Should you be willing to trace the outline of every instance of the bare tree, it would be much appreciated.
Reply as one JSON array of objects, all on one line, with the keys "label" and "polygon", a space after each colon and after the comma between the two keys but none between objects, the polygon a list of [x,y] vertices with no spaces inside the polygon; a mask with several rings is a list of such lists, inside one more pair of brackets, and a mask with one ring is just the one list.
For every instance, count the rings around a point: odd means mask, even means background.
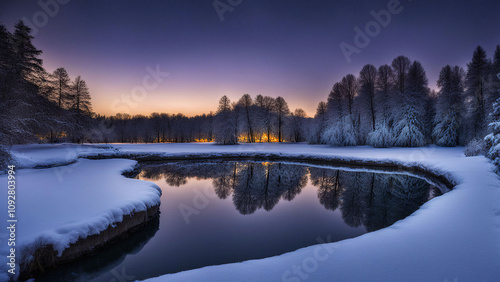
[{"label": "bare tree", "polygon": [[285,119],[290,113],[287,102],[280,96],[279,95],[276,99],[276,104],[275,111],[277,115],[278,123],[278,141],[281,142],[283,141],[283,136],[282,136],[284,121]]}]

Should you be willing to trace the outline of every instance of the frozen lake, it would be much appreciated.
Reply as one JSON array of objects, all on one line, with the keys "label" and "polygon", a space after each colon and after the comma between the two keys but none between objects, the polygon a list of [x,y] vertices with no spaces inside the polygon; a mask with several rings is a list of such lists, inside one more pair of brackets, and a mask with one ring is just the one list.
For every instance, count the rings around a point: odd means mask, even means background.
[{"label": "frozen lake", "polygon": [[91,257],[66,266],[52,273],[40,281],[69,280],[94,281],[125,281],[148,278],[207,266],[275,256],[319,243],[340,241],[389,226],[413,213],[428,200],[442,193],[439,189],[422,179],[402,174],[364,171],[275,162],[228,161],[194,162],[143,163],[137,178],[154,182],[160,186],[162,190],[160,218],[141,230]]}]

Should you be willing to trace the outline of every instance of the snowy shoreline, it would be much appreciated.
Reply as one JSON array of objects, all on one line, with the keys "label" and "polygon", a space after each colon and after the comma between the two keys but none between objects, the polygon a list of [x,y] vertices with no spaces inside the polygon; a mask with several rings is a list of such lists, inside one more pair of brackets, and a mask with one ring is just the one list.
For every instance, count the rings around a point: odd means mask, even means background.
[{"label": "snowy shoreline", "polygon": [[[338,148],[300,144],[247,144],[232,146],[218,146],[210,144],[151,144],[137,145],[113,144],[106,148],[90,146],[84,150],[76,145],[58,145],[37,150],[35,145],[14,147],[14,155],[24,167],[35,167],[55,163],[74,162],[78,157],[89,158],[132,158],[140,160],[191,158],[247,157],[306,160],[315,159],[322,162],[353,163],[359,165],[388,166],[397,169],[413,169],[435,175],[457,185],[454,190],[427,203],[411,216],[385,229],[341,242],[322,244],[335,250],[323,261],[317,261],[313,272],[311,267],[305,269],[303,264],[313,257],[317,246],[308,247],[276,257],[218,266],[213,266],[162,276],[150,281],[204,281],[208,280],[227,281],[237,280],[244,281],[301,281],[306,279],[310,281],[324,281],[334,279],[345,281],[378,280],[453,281],[456,277],[459,281],[493,281],[500,276],[500,252],[499,248],[500,212],[500,182],[491,165],[485,157],[464,158],[461,148],[442,148],[434,147],[374,149],[366,146]],[[44,157],[43,151],[52,150],[50,158]],[[296,273],[296,267],[302,267],[301,273]]]},{"label": "snowy shoreline", "polygon": [[[18,228],[15,247],[18,266],[16,276],[20,272],[22,278],[28,278],[42,269],[50,268],[76,259],[126,234],[153,219],[159,211],[161,189],[153,183],[129,178],[122,175],[135,169],[137,161],[118,159],[100,161],[80,159],[70,165],[39,169],[20,169],[16,171],[18,208],[16,216]],[[0,281],[7,279],[7,272],[2,270],[8,265],[2,262]],[[6,258],[7,248],[2,244],[0,250],[2,257]],[[6,180],[7,175],[0,175],[1,182]],[[0,208],[6,208],[6,203],[1,201]]]}]

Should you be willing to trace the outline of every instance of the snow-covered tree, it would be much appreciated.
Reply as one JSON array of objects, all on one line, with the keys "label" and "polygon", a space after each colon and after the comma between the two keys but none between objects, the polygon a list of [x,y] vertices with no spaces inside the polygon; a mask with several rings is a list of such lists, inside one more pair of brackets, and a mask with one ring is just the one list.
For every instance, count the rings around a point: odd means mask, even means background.
[{"label": "snow-covered tree", "polygon": [[353,121],[349,115],[342,117],[340,121],[332,125],[324,132],[323,139],[324,143],[334,146],[356,146],[357,142],[356,130],[353,125]]},{"label": "snow-covered tree", "polygon": [[322,143],[334,146],[353,146],[357,144],[357,132],[354,126],[353,114],[354,108],[354,100],[357,94],[357,82],[355,76],[351,74],[349,74],[342,79],[340,83],[335,83],[332,88],[328,97],[327,104],[327,112],[328,124],[322,135]]},{"label": "snow-covered tree", "polygon": [[490,71],[490,65],[485,50],[479,45],[474,52],[471,62],[467,64],[466,85],[466,92],[469,101],[468,106],[468,115],[467,119],[468,123],[467,131],[469,134],[467,140],[470,140],[474,138],[484,138],[486,131],[486,121],[488,105],[485,103],[489,100],[488,85],[488,79]]},{"label": "snow-covered tree", "polygon": [[368,134],[368,144],[374,147],[380,148],[384,148],[391,147],[394,145],[394,137],[391,131],[386,122],[381,122],[383,123],[378,123],[376,130]]},{"label": "snow-covered tree", "polygon": [[410,66],[405,84],[405,91],[401,99],[402,105],[398,120],[395,127],[395,145],[401,147],[410,147],[423,146],[426,142],[426,138],[423,132],[423,124],[422,124],[424,109],[424,104],[429,92],[427,85],[427,80],[425,72],[422,66],[418,61],[414,61]]},{"label": "snow-covered tree", "polygon": [[325,131],[327,127],[328,118],[327,113],[327,104],[323,101],[321,101],[318,105],[311,128],[309,129],[308,142],[311,144],[320,144],[322,143],[321,138]]},{"label": "snow-covered tree", "polygon": [[[485,105],[488,105],[487,112],[489,113],[493,111],[492,105],[500,96],[500,92],[497,90],[500,89],[500,78],[497,76],[500,71],[500,45],[497,45],[495,49],[492,61],[491,60],[490,73],[488,79],[488,98]],[[488,118],[488,123],[492,120]]]},{"label": "snow-covered tree", "polygon": [[452,67],[448,65],[441,70],[437,84],[440,89],[437,99],[435,122],[436,125],[433,132],[434,139],[437,145],[449,147],[458,145],[460,141],[460,131],[462,124],[462,117],[463,103],[462,99],[464,90],[464,70],[458,66]]},{"label": "snow-covered tree", "polygon": [[224,95],[219,101],[219,105],[217,113],[215,117],[215,124],[214,128],[215,134],[215,141],[220,144],[227,145],[237,144],[238,140],[236,134],[236,126],[234,116],[233,118],[234,113],[233,113],[230,99]]},{"label": "snow-covered tree", "polygon": [[[491,159],[497,168],[497,171],[500,171],[500,99],[499,97],[493,105],[493,110],[490,114],[491,123],[488,125],[491,129],[491,133],[487,135],[484,139],[486,150],[488,148],[487,157]],[[500,71],[497,75],[497,78],[500,79]],[[500,88],[496,91],[500,92]]]},{"label": "snow-covered tree", "polygon": [[297,108],[290,116],[286,128],[288,139],[292,142],[301,142],[306,140],[306,127],[305,129],[307,115],[303,109]]},{"label": "snow-covered tree", "polygon": [[369,64],[364,66],[360,72],[359,77],[359,94],[358,98],[360,102],[361,112],[364,118],[368,120],[368,124],[371,129],[370,131],[374,131],[376,124],[376,111],[375,100],[377,73],[377,69],[372,65]]},{"label": "snow-covered tree", "polygon": [[377,75],[376,84],[375,105],[376,105],[375,109],[377,116],[376,121],[380,123],[386,123],[391,129],[393,121],[393,109],[395,108],[394,101],[392,93],[393,93],[394,81],[394,77],[392,69],[389,65],[383,65],[378,68]]}]

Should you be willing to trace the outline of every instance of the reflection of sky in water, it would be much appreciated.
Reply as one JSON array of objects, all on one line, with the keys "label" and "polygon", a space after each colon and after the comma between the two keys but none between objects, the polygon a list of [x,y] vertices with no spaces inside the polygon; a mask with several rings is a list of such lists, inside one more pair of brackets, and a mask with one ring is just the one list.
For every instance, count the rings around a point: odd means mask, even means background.
[{"label": "reflection of sky in water", "polygon": [[[429,198],[432,186],[423,180],[403,175],[345,171],[275,163],[228,162],[215,164],[182,162],[174,164],[154,165],[146,164],[139,178],[153,181],[162,188],[161,207],[159,230],[140,251],[133,255],[129,255],[113,270],[121,272],[125,266],[127,274],[140,279],[207,266],[267,257],[281,254],[318,243],[318,239],[336,241],[355,237],[370,231],[386,227],[412,213]],[[116,276],[106,270],[106,274],[92,281],[108,281]],[[194,211],[187,224],[179,208]]]}]

